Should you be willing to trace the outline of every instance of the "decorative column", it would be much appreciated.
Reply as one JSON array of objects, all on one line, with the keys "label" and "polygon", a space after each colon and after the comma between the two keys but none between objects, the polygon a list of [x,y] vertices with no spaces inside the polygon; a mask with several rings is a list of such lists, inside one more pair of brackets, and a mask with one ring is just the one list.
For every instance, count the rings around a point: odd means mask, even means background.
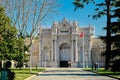
[{"label": "decorative column", "polygon": [[55,40],[54,43],[54,66],[57,67],[57,62],[58,64],[57,60],[58,62],[57,57],[57,40]]},{"label": "decorative column", "polygon": [[74,48],[73,44],[73,40],[71,41],[72,43],[70,44],[72,44],[71,48],[72,46],[71,51],[71,63],[74,62],[74,52],[73,48],[74,50],[73,46]]},{"label": "decorative column", "polygon": [[88,58],[89,56],[89,67],[93,66],[92,65],[91,54],[91,50],[92,46],[91,37],[89,39],[89,53],[88,51],[89,55]]},{"label": "decorative column", "polygon": [[85,68],[85,56],[84,52],[86,52],[84,50],[85,46],[84,41],[85,43],[84,38],[83,36],[82,41],[82,51],[83,63],[83,68]]},{"label": "decorative column", "polygon": [[40,26],[39,33],[39,58],[38,65],[41,67],[43,67],[42,63],[43,65],[42,54],[42,28]]},{"label": "decorative column", "polygon": [[51,57],[50,55],[51,59],[51,62],[55,61],[53,60],[54,54],[54,40],[52,40],[51,46],[52,44],[51,49]]},{"label": "decorative column", "polygon": [[40,34],[39,36],[39,64],[38,64],[41,68],[42,66],[42,39],[40,38]]},{"label": "decorative column", "polygon": [[54,50],[55,54],[55,63],[57,60],[57,41],[55,39],[55,52]]},{"label": "decorative column", "polygon": [[78,62],[78,48],[77,44],[78,44],[77,36],[76,35],[75,46],[75,61]]}]

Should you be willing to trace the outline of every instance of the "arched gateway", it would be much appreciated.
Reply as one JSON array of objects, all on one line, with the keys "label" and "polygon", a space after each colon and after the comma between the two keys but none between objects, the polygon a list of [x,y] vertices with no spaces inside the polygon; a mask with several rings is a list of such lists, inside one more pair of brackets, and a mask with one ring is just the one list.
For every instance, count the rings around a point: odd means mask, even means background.
[{"label": "arched gateway", "polygon": [[[94,33],[94,28],[89,26],[90,27],[85,28],[81,28],[76,21],[70,21],[65,18],[61,21],[57,22],[53,22],[53,24],[51,28],[40,28],[39,31],[39,58],[38,65],[41,67],[73,67],[82,67],[86,65],[88,65],[88,67],[91,63],[90,59],[91,53],[90,54],[91,46],[91,38],[93,31]],[[84,33],[84,52],[83,49],[83,39],[79,37],[81,33]],[[45,45],[47,48],[44,50]],[[36,58],[33,59],[36,60]]]},{"label": "arched gateway", "polygon": [[60,62],[60,67],[69,67],[70,66],[71,56],[71,49],[69,44],[65,43],[64,43],[62,44],[61,44],[59,48]]}]

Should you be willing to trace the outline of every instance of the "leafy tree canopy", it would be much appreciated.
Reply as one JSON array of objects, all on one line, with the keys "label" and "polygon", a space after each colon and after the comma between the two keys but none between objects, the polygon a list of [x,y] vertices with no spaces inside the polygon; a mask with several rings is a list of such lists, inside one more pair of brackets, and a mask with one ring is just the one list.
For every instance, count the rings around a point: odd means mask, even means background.
[{"label": "leafy tree canopy", "polygon": [[14,51],[15,45],[14,47],[15,43],[16,39],[17,39],[16,34],[17,36],[17,29],[11,25],[11,20],[10,22],[9,16],[8,18],[5,14],[5,11],[3,7],[0,6],[0,46],[1,44],[0,49],[0,55],[2,59],[12,58],[11,59],[13,58],[13,54],[15,54],[15,49]]}]

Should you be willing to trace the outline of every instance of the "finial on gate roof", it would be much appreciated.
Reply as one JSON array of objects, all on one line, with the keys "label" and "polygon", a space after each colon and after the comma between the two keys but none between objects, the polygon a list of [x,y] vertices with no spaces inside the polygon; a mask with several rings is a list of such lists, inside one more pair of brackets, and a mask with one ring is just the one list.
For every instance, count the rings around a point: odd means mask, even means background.
[{"label": "finial on gate roof", "polygon": [[67,21],[66,16],[65,18],[64,16],[63,21]]},{"label": "finial on gate roof", "polygon": [[73,25],[74,25],[78,26],[78,22],[77,21],[73,21]]},{"label": "finial on gate roof", "polygon": [[53,21],[53,24],[56,25],[59,23],[57,21]]}]

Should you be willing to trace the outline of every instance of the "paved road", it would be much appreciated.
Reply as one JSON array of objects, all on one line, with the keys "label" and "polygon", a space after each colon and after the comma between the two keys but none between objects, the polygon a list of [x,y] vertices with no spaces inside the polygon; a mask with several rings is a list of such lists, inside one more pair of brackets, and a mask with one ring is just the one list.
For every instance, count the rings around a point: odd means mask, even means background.
[{"label": "paved road", "polygon": [[118,79],[109,78],[111,77],[97,75],[97,74],[85,71],[81,70],[83,69],[77,68],[47,68],[44,72],[40,73],[31,79],[29,80],[116,80]]}]

